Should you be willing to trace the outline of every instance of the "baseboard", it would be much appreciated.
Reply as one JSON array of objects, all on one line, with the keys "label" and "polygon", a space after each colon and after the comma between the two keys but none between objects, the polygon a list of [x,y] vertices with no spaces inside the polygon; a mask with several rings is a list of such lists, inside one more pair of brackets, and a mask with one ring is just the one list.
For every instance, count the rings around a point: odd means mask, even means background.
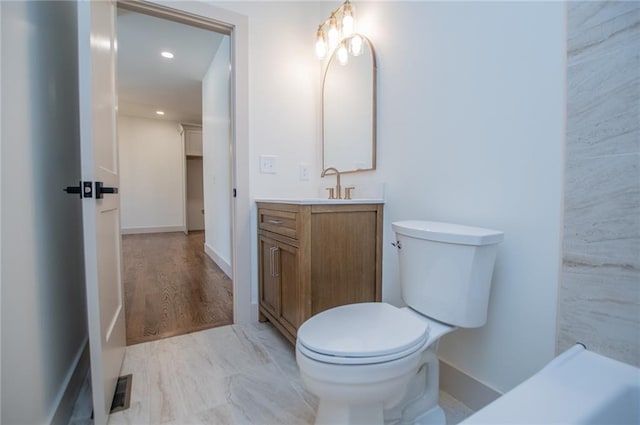
[{"label": "baseboard", "polygon": [[440,360],[439,364],[440,372],[440,389],[446,392],[459,401],[474,411],[477,411],[501,396],[502,394],[444,361]]},{"label": "baseboard", "polygon": [[204,247],[205,253],[212,259],[229,278],[232,279],[232,268],[230,263],[221,256],[211,247],[205,242]]},{"label": "baseboard", "polygon": [[89,369],[90,364],[89,347],[88,338],[82,345],[82,347],[77,354],[74,362],[68,373],[65,386],[61,389],[57,406],[49,423],[52,425],[64,425],[68,424],[72,414],[75,403]]},{"label": "baseboard", "polygon": [[125,235],[132,234],[160,233],[169,232],[182,232],[185,230],[184,226],[159,226],[155,227],[139,227],[121,228],[121,234]]}]

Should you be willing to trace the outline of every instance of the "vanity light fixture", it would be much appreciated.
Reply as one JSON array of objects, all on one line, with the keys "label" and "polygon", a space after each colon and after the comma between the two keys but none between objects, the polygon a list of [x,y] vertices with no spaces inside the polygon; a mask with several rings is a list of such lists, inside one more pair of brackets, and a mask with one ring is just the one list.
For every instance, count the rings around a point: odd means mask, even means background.
[{"label": "vanity light fixture", "polygon": [[328,21],[328,30],[327,32],[329,48],[331,51],[335,49],[340,39],[340,31],[338,30],[337,19],[334,12]]},{"label": "vanity light fixture", "polygon": [[348,37],[354,34],[355,30],[355,18],[354,16],[355,10],[349,1],[346,1],[343,7],[342,29],[342,33],[343,37]]},{"label": "vanity light fixture", "polygon": [[[329,18],[319,25],[316,34],[316,45],[315,43],[316,54],[319,59],[324,59],[328,54],[332,54],[335,49],[338,48],[338,58],[341,64],[346,64],[348,60],[348,55],[349,51],[355,56],[359,55],[362,50],[362,38],[356,34],[355,28],[356,24],[355,19],[355,8],[350,2],[350,0],[346,0],[341,6],[330,14]],[[348,45],[347,44],[347,39],[350,39]]]},{"label": "vanity light fixture", "polygon": [[338,48],[337,53],[337,58],[340,64],[342,65],[346,65],[348,61],[348,52],[345,41],[343,40]]},{"label": "vanity light fixture", "polygon": [[325,33],[322,28],[322,24],[318,28],[316,35],[316,54],[318,58],[324,58],[327,53],[327,39]]},{"label": "vanity light fixture", "polygon": [[352,55],[357,56],[362,55],[363,40],[361,36],[357,34],[351,38],[350,43],[350,47]]},{"label": "vanity light fixture", "polygon": [[172,52],[166,51],[162,51],[161,54],[161,56],[168,59],[172,59],[174,58],[174,54]]}]

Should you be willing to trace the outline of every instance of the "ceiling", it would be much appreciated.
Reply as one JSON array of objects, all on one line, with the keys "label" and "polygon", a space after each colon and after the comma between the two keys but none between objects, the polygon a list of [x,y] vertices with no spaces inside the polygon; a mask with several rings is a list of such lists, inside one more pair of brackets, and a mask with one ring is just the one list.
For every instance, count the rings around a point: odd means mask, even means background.
[{"label": "ceiling", "polygon": [[[222,40],[225,35],[195,27],[121,9],[118,9],[117,26],[118,48],[117,66],[118,106],[120,114],[159,119],[163,119],[185,123],[202,123],[202,101],[201,82]],[[171,51],[174,55],[174,59],[167,59],[161,56],[161,51]],[[156,114],[157,109],[166,112],[162,117]]]}]

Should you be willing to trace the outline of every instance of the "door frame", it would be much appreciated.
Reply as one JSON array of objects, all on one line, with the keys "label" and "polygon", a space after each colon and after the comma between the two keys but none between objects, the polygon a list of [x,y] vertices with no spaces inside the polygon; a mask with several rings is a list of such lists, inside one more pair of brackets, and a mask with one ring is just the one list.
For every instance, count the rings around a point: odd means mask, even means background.
[{"label": "door frame", "polygon": [[231,203],[231,257],[233,292],[233,323],[248,323],[257,321],[257,305],[252,304],[251,295],[251,205],[249,181],[248,56],[248,17],[231,11],[200,2],[187,2],[156,0],[147,1],[133,0],[117,0],[117,6],[132,11],[218,32],[229,36],[231,69],[230,76],[230,140],[231,190],[237,192]]}]

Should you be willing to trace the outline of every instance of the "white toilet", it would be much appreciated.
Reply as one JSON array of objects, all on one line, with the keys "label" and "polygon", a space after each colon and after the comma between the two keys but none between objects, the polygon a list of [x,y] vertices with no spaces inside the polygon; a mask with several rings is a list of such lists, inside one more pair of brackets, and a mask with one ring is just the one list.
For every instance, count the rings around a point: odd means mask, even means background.
[{"label": "white toilet", "polygon": [[402,295],[408,307],[398,308],[386,303],[364,303],[341,306],[317,314],[302,324],[297,333],[296,358],[304,384],[320,400],[315,424],[384,424],[445,423],[444,413],[438,404],[438,369],[437,346],[440,338],[458,327],[470,328],[483,326],[486,320],[492,273],[498,245],[503,239],[503,232],[439,222],[415,221],[402,221],[391,224],[396,237]]}]

